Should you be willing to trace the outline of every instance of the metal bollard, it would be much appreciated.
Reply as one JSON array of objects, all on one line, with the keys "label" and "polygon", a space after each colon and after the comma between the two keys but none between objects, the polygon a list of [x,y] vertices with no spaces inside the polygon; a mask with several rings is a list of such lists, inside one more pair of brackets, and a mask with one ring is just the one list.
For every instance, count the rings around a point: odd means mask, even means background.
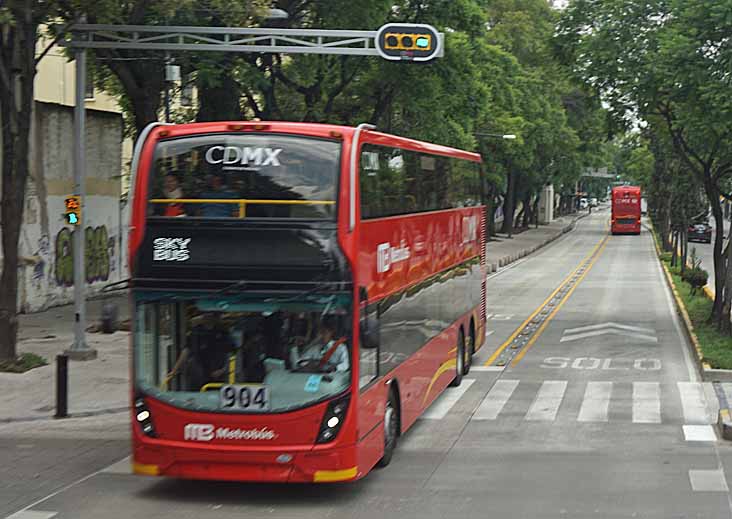
[{"label": "metal bollard", "polygon": [[64,418],[68,417],[68,355],[64,354],[58,354],[56,358],[56,413],[53,418]]},{"label": "metal bollard", "polygon": [[114,333],[117,329],[118,325],[118,308],[116,304],[110,303],[106,303],[102,306],[101,325],[103,333],[108,334]]}]

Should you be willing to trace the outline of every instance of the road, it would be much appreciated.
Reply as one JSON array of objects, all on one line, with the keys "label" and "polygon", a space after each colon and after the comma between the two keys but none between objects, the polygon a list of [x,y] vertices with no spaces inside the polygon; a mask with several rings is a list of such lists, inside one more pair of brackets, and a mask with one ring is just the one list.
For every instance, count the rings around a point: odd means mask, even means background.
[{"label": "road", "polygon": [[[13,455],[25,474],[35,462],[41,483],[56,474],[64,484],[45,485],[46,499],[19,484],[12,509],[0,509],[0,516],[28,507],[12,519],[163,518],[221,518],[259,517],[296,519],[319,518],[578,518],[732,518],[728,475],[732,474],[732,447],[717,441],[710,423],[716,411],[710,385],[698,381],[647,231],[638,236],[607,236],[607,210],[582,220],[577,229],[536,254],[489,278],[489,341],[461,387],[449,389],[402,439],[391,465],[354,484],[281,486],[148,479],[131,475],[126,461],[111,465],[109,448],[117,448],[119,460],[128,454],[125,422],[109,418],[89,434],[88,455],[84,460],[71,458],[65,461],[74,475],[40,472],[53,456],[53,441],[59,451],[71,447],[72,426],[63,434],[51,423],[34,432],[33,427],[0,427],[0,465]],[[29,454],[35,441],[44,442],[45,456]],[[76,484],[81,464],[88,474]]]},{"label": "road", "polygon": [[[696,255],[701,261],[701,267],[709,272],[708,285],[714,292],[715,288],[714,272],[713,253],[715,230],[715,226],[714,219],[710,219],[710,223],[712,226],[712,244],[689,242],[689,251],[691,251],[692,247],[696,249]],[[728,236],[730,223],[729,220],[724,220],[725,237]]]}]

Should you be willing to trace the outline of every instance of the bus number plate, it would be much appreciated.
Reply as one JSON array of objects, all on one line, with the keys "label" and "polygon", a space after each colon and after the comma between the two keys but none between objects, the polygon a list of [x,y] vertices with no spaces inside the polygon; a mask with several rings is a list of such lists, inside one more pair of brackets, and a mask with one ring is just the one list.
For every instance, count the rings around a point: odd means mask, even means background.
[{"label": "bus number plate", "polygon": [[220,404],[222,409],[234,409],[250,411],[266,411],[270,409],[270,392],[268,386],[260,385],[223,385],[220,390]]}]

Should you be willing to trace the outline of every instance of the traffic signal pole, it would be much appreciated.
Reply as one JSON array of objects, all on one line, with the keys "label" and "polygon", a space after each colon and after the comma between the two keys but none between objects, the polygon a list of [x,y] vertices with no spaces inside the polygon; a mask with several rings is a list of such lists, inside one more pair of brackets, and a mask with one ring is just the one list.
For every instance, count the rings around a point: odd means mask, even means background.
[{"label": "traffic signal pole", "polygon": [[257,28],[121,25],[104,25],[80,23],[74,25],[69,32],[70,37],[59,41],[60,46],[73,49],[76,66],[76,83],[74,121],[74,195],[79,197],[79,220],[76,225],[73,242],[74,290],[74,341],[67,353],[71,360],[86,360],[96,358],[98,352],[89,348],[85,339],[86,318],[85,311],[85,219],[89,213],[85,206],[86,199],[85,184],[85,119],[86,49],[120,49],[146,51],[157,51],[265,53],[310,54],[364,56],[380,56],[385,60],[426,62],[444,55],[444,35],[431,26],[422,24],[386,24],[377,31]]},{"label": "traffic signal pole", "polygon": [[[89,348],[85,340],[86,320],[85,289],[85,225],[84,221],[79,221],[73,232],[73,267],[74,289],[74,340],[70,348],[66,353],[71,360],[90,360],[97,358],[97,351]],[[79,197],[81,219],[86,215],[84,208],[86,197],[85,182],[86,168],[85,153],[86,145],[85,132],[86,53],[85,49],[74,49],[74,53],[76,69],[75,74],[74,145],[73,161],[74,195]]]}]

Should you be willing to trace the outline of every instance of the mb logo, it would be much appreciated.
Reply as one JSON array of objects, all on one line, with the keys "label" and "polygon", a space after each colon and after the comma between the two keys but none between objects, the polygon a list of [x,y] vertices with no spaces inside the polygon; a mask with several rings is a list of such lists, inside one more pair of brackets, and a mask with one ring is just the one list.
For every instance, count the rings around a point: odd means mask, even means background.
[{"label": "mb logo", "polygon": [[391,260],[391,247],[389,242],[378,245],[377,250],[377,272],[381,273],[386,272],[390,270]]},{"label": "mb logo", "polygon": [[203,441],[211,441],[214,437],[214,426],[211,424],[198,424],[192,423],[186,425],[184,428],[184,440]]}]

